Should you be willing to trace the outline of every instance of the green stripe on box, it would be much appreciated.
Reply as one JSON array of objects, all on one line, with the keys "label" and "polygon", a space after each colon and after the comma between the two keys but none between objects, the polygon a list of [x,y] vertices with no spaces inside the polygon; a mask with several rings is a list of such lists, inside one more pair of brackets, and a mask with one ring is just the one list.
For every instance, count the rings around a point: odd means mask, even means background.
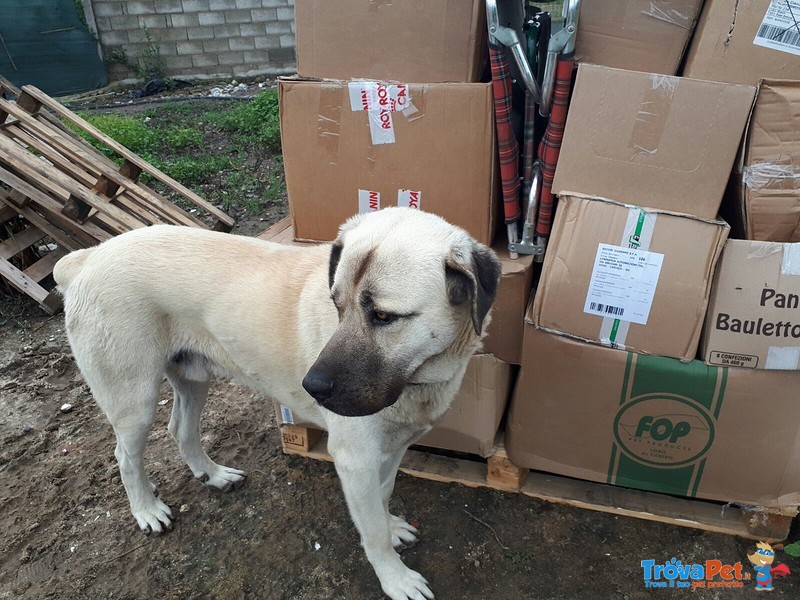
[{"label": "green stripe on box", "polygon": [[727,369],[708,366],[699,361],[684,363],[674,359],[628,353],[620,397],[620,408],[615,419],[608,482],[613,484],[664,493],[693,496],[697,495],[706,461],[705,455],[713,444],[716,421],[720,413],[727,383]]}]

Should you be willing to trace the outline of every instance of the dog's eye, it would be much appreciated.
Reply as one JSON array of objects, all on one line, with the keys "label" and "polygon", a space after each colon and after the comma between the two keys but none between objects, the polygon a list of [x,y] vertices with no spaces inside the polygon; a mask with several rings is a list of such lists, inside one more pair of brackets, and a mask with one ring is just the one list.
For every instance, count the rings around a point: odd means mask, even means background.
[{"label": "dog's eye", "polygon": [[387,324],[393,322],[397,317],[397,316],[387,312],[383,311],[375,311],[373,314],[373,319],[376,323],[381,324]]}]

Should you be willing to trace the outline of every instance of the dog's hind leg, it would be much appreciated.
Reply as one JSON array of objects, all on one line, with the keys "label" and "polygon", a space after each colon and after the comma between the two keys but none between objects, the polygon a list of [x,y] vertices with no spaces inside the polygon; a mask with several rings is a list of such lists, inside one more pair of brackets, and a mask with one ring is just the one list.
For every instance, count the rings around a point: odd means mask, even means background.
[{"label": "dog's hind leg", "polygon": [[202,447],[200,435],[200,419],[207,397],[210,384],[208,380],[202,381],[191,380],[181,376],[175,368],[168,368],[167,377],[174,390],[174,403],[168,430],[177,443],[180,453],[196,478],[207,485],[225,492],[239,488],[246,477],[246,472],[217,464],[211,460]]},{"label": "dog's hind leg", "polygon": [[117,441],[115,455],[119,465],[120,476],[128,497],[132,513],[142,532],[159,534],[172,528],[172,514],[170,508],[154,495],[154,489],[145,472],[143,453],[154,418],[158,395],[157,381],[140,386],[135,384],[107,386],[95,382],[92,388],[94,397],[104,411],[114,430]]}]

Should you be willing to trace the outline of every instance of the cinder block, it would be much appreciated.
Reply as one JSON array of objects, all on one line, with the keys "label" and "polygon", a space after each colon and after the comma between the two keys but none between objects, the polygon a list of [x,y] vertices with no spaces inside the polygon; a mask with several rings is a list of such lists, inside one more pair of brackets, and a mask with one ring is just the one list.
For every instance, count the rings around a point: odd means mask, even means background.
[{"label": "cinder block", "polygon": [[245,9],[260,8],[262,5],[262,0],[236,0],[236,7],[240,9]]},{"label": "cinder block", "polygon": [[210,6],[209,0],[182,0],[183,11],[187,13],[194,12],[208,11]]},{"label": "cinder block", "polygon": [[125,3],[125,12],[130,15],[151,15],[155,14],[155,6],[153,0],[136,0]]},{"label": "cinder block", "polygon": [[204,52],[209,53],[214,53],[221,52],[229,50],[229,46],[228,39],[223,37],[207,40],[203,40],[203,44]]},{"label": "cinder block", "polygon": [[199,20],[199,24],[205,26],[221,25],[225,23],[224,12],[201,12],[198,14]]},{"label": "cinder block", "polygon": [[236,24],[247,23],[251,22],[252,17],[250,10],[230,10],[224,12],[225,18],[225,22],[229,24]]},{"label": "cinder block", "polygon": [[187,41],[185,42],[178,42],[176,46],[177,46],[177,51],[179,55],[186,55],[201,54],[203,51],[203,43],[200,41]]},{"label": "cinder block", "polygon": [[213,27],[193,27],[186,29],[187,36],[189,40],[201,40],[212,39],[215,37]]},{"label": "cinder block", "polygon": [[276,21],[266,23],[266,30],[267,34],[285,34],[291,32],[291,25],[287,22]]},{"label": "cinder block", "polygon": [[129,42],[128,33],[127,31],[119,30],[116,31],[112,30],[102,30],[99,32],[102,45],[107,46],[116,46],[125,44]]},{"label": "cinder block", "polygon": [[93,8],[95,17],[107,17],[123,15],[124,14],[123,5],[120,3],[99,3],[97,2],[93,4]]},{"label": "cinder block", "polygon": [[280,35],[280,45],[284,48],[295,47],[296,43],[295,42],[295,36],[292,34],[285,35]]},{"label": "cinder block", "polygon": [[214,11],[218,11],[231,10],[236,8],[236,0],[209,0],[209,10]]},{"label": "cinder block", "polygon": [[270,36],[259,36],[254,38],[255,46],[256,49],[273,49],[280,48],[280,36],[276,35],[272,35]]},{"label": "cinder block", "polygon": [[173,71],[183,69],[191,68],[193,65],[191,56],[168,56],[164,59],[167,70]]},{"label": "cinder block", "polygon": [[278,20],[283,21],[291,21],[295,19],[294,12],[294,8],[289,7],[287,8],[277,8],[277,12]]},{"label": "cinder block", "polygon": [[184,11],[181,0],[157,0],[155,3],[155,8],[157,13],[163,14],[167,14],[180,13]]},{"label": "cinder block", "polygon": [[251,10],[252,21],[257,22],[261,22],[276,21],[278,17],[277,16],[277,9],[273,8],[269,9],[257,9]]},{"label": "cinder block", "polygon": [[183,41],[188,39],[186,28],[168,28],[155,32],[151,32],[151,36],[158,41]]},{"label": "cinder block", "polygon": [[236,37],[239,35],[239,24],[226,24],[222,25],[214,26],[214,33],[215,37],[221,38],[225,38]]},{"label": "cinder block", "polygon": [[112,29],[111,22],[111,17],[95,17],[95,22],[98,32],[107,31]]},{"label": "cinder block", "polygon": [[250,50],[244,52],[244,63],[265,63],[269,62],[269,53],[265,50]]},{"label": "cinder block", "polygon": [[227,65],[242,64],[244,57],[243,52],[239,51],[232,51],[228,52],[221,52],[219,55],[219,65]]},{"label": "cinder block", "polygon": [[[122,15],[122,16],[109,17],[111,27],[112,29],[121,30],[131,30],[139,28],[139,23],[138,16],[132,15]],[[98,29],[102,31],[104,29],[98,19]]]},{"label": "cinder block", "polygon": [[287,0],[262,0],[262,6],[265,8],[270,8],[285,7],[287,4]]},{"label": "cinder block", "polygon": [[198,13],[181,13],[179,14],[172,14],[170,17],[171,27],[197,27],[200,25]]},{"label": "cinder block", "polygon": [[286,48],[274,49],[269,51],[269,60],[272,62],[287,62],[295,60],[295,48]]},{"label": "cinder block", "polygon": [[192,56],[192,63],[194,67],[204,67],[215,66],[219,64],[218,56],[213,53],[205,53],[201,54]]},{"label": "cinder block", "polygon": [[255,49],[255,46],[253,38],[241,37],[237,37],[235,38],[229,38],[229,44],[230,50],[237,51],[242,50],[251,50]]},{"label": "cinder block", "polygon": [[176,43],[172,42],[159,42],[159,54],[163,56],[174,56],[178,55]]},{"label": "cinder block", "polygon": [[141,28],[156,29],[167,29],[167,17],[164,15],[143,15],[139,17],[139,24]]},{"label": "cinder block", "polygon": [[264,23],[244,23],[240,25],[240,34],[245,37],[254,37],[264,35],[266,31]]}]

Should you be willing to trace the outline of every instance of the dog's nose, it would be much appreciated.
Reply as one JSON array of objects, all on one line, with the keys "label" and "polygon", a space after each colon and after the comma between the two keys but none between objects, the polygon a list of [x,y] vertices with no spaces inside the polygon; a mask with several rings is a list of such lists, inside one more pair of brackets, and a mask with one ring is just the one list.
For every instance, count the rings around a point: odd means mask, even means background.
[{"label": "dog's nose", "polygon": [[303,388],[313,397],[320,402],[330,397],[334,388],[334,381],[326,374],[318,370],[312,368],[305,376],[302,383]]}]

